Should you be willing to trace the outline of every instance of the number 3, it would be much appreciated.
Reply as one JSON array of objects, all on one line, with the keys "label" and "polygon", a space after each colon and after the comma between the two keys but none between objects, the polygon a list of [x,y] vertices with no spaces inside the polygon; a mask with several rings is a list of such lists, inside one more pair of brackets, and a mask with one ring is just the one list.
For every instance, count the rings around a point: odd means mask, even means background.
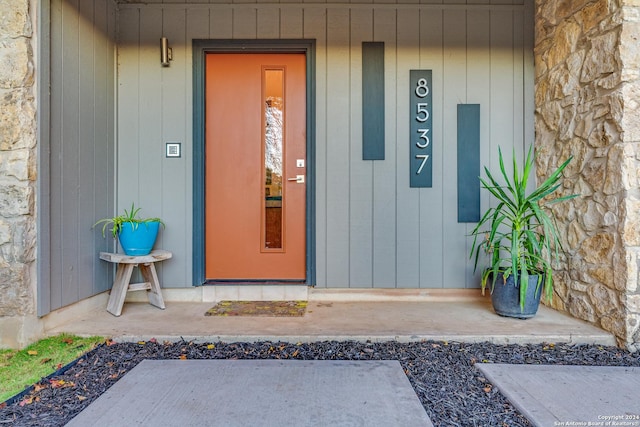
[{"label": "number 3", "polygon": [[425,148],[429,146],[430,142],[429,136],[427,135],[430,130],[431,129],[418,129],[417,131],[421,134],[420,136],[424,141],[423,143],[419,142],[416,142],[417,147],[421,148]]}]

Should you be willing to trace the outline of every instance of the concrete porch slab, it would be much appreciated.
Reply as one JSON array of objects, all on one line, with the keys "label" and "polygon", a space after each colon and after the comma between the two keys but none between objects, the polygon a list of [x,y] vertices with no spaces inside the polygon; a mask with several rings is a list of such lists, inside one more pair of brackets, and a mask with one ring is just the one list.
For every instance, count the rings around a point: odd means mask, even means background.
[{"label": "concrete porch slab", "polygon": [[67,426],[113,426],[136,425],[171,426],[203,425],[214,426],[279,426],[284,425],[307,426],[433,426],[398,361],[199,360],[144,360],[72,420]]},{"label": "concrete porch slab", "polygon": [[273,341],[306,342],[325,340],[396,341],[405,342],[425,340],[476,342],[488,341],[499,344],[557,342],[585,344],[616,345],[613,335],[594,326],[542,305],[536,317],[528,320],[511,319],[498,316],[493,312],[489,298],[465,294],[463,298],[439,295],[434,298],[407,298],[382,300],[358,300],[356,294],[350,293],[345,299],[333,294],[327,299],[316,294],[310,296],[306,315],[297,318],[231,317],[205,316],[205,312],[215,304],[204,302],[166,302],[166,310],[161,310],[146,303],[125,303],[121,317],[114,317],[105,310],[95,308],[83,314],[76,311],[63,322],[59,319],[47,333],[67,332],[82,335],[100,335],[130,341],[155,339],[173,341],[181,339],[206,342],[223,341],[228,342],[269,340]]},{"label": "concrete porch slab", "polygon": [[542,427],[553,426],[640,426],[640,368],[633,367],[533,365],[490,364],[475,364],[485,376],[533,425]]}]

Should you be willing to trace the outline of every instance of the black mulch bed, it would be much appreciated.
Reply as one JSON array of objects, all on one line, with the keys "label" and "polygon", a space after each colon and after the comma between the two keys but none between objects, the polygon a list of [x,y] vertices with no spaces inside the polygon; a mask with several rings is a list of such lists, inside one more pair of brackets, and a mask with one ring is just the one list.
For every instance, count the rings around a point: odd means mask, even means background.
[{"label": "black mulch bed", "polygon": [[554,345],[498,345],[486,343],[473,344],[437,342],[401,343],[393,342],[375,343],[343,342],[331,341],[303,344],[275,342],[241,343],[218,343],[208,344],[184,342],[172,343],[160,343],[153,341],[144,343],[111,343],[98,347],[62,374],[43,381],[35,390],[0,410],[0,425],[25,426],[58,426],[66,423],[104,392],[127,372],[144,359],[276,359],[325,360],[399,360],[409,379],[435,426],[529,426],[528,421],[514,409],[498,391],[492,387],[475,367],[475,363],[500,363],[574,365],[640,366],[640,354],[631,354],[615,347]]}]

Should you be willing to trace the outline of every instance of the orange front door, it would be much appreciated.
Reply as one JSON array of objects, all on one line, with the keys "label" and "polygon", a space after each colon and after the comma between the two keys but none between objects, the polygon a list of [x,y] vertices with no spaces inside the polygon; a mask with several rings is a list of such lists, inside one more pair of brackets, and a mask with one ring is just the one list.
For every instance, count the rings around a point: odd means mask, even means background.
[{"label": "orange front door", "polygon": [[222,53],[207,54],[206,67],[206,169],[205,174],[206,279],[211,280],[305,280],[306,270],[306,74],[304,54]]}]

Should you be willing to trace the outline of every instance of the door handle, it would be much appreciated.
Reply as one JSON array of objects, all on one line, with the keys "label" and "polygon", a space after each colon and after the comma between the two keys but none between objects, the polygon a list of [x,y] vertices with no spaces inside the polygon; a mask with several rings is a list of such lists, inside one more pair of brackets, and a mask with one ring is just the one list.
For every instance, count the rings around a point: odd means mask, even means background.
[{"label": "door handle", "polygon": [[297,175],[296,177],[292,178],[288,178],[288,181],[294,181],[297,183],[304,183],[305,181],[305,176],[303,175]]}]

